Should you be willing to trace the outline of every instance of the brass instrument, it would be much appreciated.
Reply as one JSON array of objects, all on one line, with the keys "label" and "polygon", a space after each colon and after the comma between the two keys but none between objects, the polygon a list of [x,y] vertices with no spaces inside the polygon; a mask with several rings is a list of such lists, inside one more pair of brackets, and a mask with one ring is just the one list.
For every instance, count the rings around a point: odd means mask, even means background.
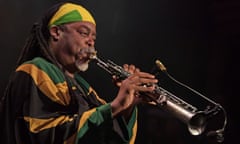
[{"label": "brass instrument", "polygon": [[[214,115],[219,112],[222,108],[220,105],[215,103],[211,101],[216,106],[212,109],[207,109],[203,111],[197,110],[199,109],[181,99],[176,96],[168,91],[161,87],[156,84],[154,84],[155,89],[154,91],[150,93],[150,92],[141,93],[141,95],[147,96],[149,98],[154,102],[154,104],[169,112],[186,124],[190,133],[193,135],[198,135],[202,134],[205,130],[207,122],[208,117]],[[97,65],[109,73],[109,74],[114,75],[118,78],[123,79],[127,78],[130,74],[126,71],[120,66],[116,64],[109,60],[106,62],[97,57],[96,52],[95,52],[90,55],[90,59],[96,61]],[[219,130],[224,130],[226,124],[226,120],[225,119],[224,127]],[[161,67],[163,70],[167,70],[166,69],[162,64]],[[156,63],[159,67],[159,61],[156,61]],[[146,85],[143,86],[147,86],[147,83]]]}]

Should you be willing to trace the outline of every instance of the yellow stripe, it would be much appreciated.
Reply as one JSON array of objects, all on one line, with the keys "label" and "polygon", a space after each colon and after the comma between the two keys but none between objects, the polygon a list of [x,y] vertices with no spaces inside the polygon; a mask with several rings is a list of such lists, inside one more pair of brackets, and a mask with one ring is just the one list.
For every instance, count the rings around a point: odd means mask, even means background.
[{"label": "yellow stripe", "polygon": [[96,111],[96,108],[94,108],[90,110],[83,113],[82,118],[81,116],[79,126],[78,129],[79,132],[80,128],[82,128],[85,123],[89,118],[92,114],[93,113]]},{"label": "yellow stripe", "polygon": [[102,104],[106,104],[107,102],[99,97],[95,90],[91,87],[89,87],[89,89],[88,96],[90,93],[94,93],[95,97],[96,95],[97,100],[99,100]]},{"label": "yellow stripe", "polygon": [[82,17],[82,21],[86,21],[91,22],[96,25],[95,21],[94,19],[88,11],[83,7],[79,5],[69,3],[65,3],[67,4],[62,5],[52,18],[49,23],[49,25],[51,25],[60,18],[66,14],[74,10],[77,10],[80,14]]},{"label": "yellow stripe", "polygon": [[136,137],[137,133],[137,119],[132,130],[133,132],[132,131],[132,136],[130,140],[130,144],[134,144],[135,142]]},{"label": "yellow stripe", "polygon": [[130,140],[130,143],[128,144],[134,144],[135,142],[136,137],[137,133],[137,128],[138,120],[137,122],[138,112],[136,108],[136,120],[133,127],[132,132],[132,136]]},{"label": "yellow stripe", "polygon": [[60,83],[55,85],[48,75],[43,71],[39,69],[39,68],[32,64],[23,64],[25,65],[21,65],[16,71],[23,71],[29,74],[30,74],[38,88],[48,97],[53,101],[63,105],[68,105],[70,102],[70,98],[68,90],[67,83],[66,82]]},{"label": "yellow stripe", "polygon": [[55,127],[58,125],[64,124],[65,122],[69,122],[73,121],[73,117],[65,116],[61,116],[57,118],[41,119],[28,117],[24,117],[24,120],[28,122],[29,122],[29,124],[30,128],[29,128],[31,132],[36,133],[40,132],[40,131]]}]

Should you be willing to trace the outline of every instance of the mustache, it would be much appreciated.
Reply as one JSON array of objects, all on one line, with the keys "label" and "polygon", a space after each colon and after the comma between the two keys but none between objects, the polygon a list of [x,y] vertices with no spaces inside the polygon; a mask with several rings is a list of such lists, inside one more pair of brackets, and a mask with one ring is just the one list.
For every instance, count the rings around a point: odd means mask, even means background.
[{"label": "mustache", "polygon": [[79,50],[78,55],[89,55],[95,53],[96,53],[96,51],[94,47],[87,47],[89,48],[84,48],[80,49],[80,52]]},{"label": "mustache", "polygon": [[97,55],[95,54],[97,53],[94,47],[87,47],[89,48],[84,48],[80,49],[80,50],[76,55],[77,58],[80,59],[85,60],[83,61],[90,60],[93,55]]}]

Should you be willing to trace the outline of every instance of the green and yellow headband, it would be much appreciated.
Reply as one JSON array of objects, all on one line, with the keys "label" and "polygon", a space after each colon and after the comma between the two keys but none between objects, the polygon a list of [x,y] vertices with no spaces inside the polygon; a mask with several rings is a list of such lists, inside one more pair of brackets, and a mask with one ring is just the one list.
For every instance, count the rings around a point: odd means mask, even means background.
[{"label": "green and yellow headband", "polygon": [[83,7],[82,6],[70,3],[65,3],[67,4],[62,5],[59,9],[53,16],[49,22],[48,26],[50,27],[55,25],[59,25],[72,22],[83,21],[90,22],[96,25],[95,21],[93,17],[88,10],[87,10]]}]

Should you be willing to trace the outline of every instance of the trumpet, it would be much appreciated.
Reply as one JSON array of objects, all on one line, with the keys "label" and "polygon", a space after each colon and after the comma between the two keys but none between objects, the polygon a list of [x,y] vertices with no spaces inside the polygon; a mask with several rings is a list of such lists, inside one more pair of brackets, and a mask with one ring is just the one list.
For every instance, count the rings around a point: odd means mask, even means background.
[{"label": "trumpet", "polygon": [[[153,92],[149,92],[139,93],[144,96],[145,96],[151,100],[154,104],[154,105],[158,106],[163,109],[170,113],[181,121],[186,124],[190,133],[191,134],[196,136],[197,135],[201,135],[205,130],[209,116],[216,115],[214,114],[218,113],[221,107],[217,104],[216,105],[213,109],[200,110],[194,106],[190,104],[163,88],[156,84],[150,84],[150,85],[155,87],[155,89]],[[89,55],[91,60],[95,60],[97,65],[101,68],[109,73],[110,75],[115,76],[119,79],[126,79],[131,74],[126,71],[120,66],[116,64],[112,61],[111,60],[107,60],[106,62],[97,57],[96,52],[93,53]],[[142,86],[149,86],[149,84],[146,84]]]}]

